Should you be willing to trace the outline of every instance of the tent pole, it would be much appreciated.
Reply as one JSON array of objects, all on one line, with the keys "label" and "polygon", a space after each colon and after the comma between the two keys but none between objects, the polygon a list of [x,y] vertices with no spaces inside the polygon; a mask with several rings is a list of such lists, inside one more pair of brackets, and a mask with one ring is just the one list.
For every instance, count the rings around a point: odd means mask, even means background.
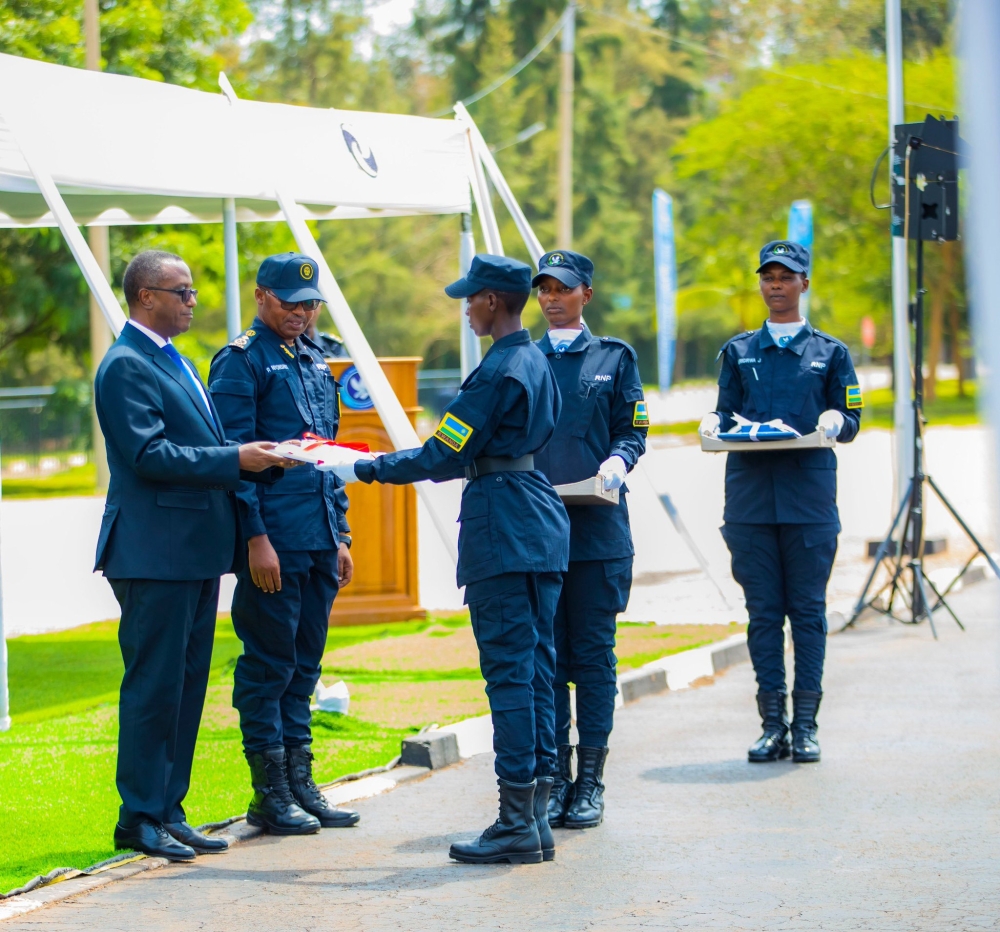
[{"label": "tent pole", "polygon": [[474,121],[463,104],[459,101],[454,108],[459,119],[468,126],[474,160],[479,160],[511,215],[534,263],[537,263],[545,251],[520,207],[489,148]]},{"label": "tent pole", "polygon": [[236,207],[234,198],[225,198],[223,202],[223,220],[226,297],[226,315],[228,339],[232,342],[242,331],[241,320],[239,265],[236,219]]},{"label": "tent pole", "polygon": [[[463,382],[480,363],[482,358],[481,344],[465,315],[465,301],[459,304],[460,312],[460,355],[461,375]],[[459,265],[459,276],[464,277],[471,265],[475,252],[475,240],[472,228],[472,219],[470,214],[462,214],[460,240]]]},{"label": "tent pole", "polygon": [[466,136],[469,149],[470,165],[469,179],[475,205],[478,214],[487,252],[494,255],[504,255],[502,243],[489,189],[472,136],[472,131],[467,120],[459,118],[466,125]]},{"label": "tent pole", "polygon": [[[394,392],[308,226],[304,212],[295,200],[279,189],[277,193],[277,200],[301,252],[314,260],[319,268],[319,289],[326,299],[327,307],[371,398],[394,447],[399,450],[421,446],[421,441]],[[456,564],[458,558],[454,519],[449,521],[442,516],[443,502],[435,485],[427,480],[413,484],[425,503],[443,542]]]}]

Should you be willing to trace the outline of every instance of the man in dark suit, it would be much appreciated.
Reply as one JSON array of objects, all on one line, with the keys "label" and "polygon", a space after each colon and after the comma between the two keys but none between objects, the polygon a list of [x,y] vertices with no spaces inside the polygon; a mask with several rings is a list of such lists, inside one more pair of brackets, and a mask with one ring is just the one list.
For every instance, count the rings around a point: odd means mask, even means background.
[{"label": "man in dark suit", "polygon": [[189,786],[192,761],[208,680],[221,575],[241,567],[244,558],[234,494],[242,477],[277,480],[283,467],[295,465],[271,452],[274,443],[227,444],[217,413],[192,363],[181,357],[169,339],[189,329],[196,300],[189,269],[177,255],[148,251],[133,258],[125,273],[123,285],[131,319],[101,363],[95,381],[96,408],[106,444],[111,476],[94,569],[103,571],[122,609],[119,637],[125,668],[121,689],[117,785],[123,803],[114,835],[116,846],[181,861],[227,848],[227,842],[198,833],[186,821],[182,803]]}]

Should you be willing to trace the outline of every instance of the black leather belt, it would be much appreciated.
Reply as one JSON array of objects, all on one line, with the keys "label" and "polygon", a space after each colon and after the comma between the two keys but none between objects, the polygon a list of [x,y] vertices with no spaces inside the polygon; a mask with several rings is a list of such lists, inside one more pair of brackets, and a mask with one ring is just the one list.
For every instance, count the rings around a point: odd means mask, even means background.
[{"label": "black leather belt", "polygon": [[535,467],[533,454],[527,454],[520,457],[492,457],[486,456],[477,458],[471,466],[465,468],[466,479],[471,480],[486,474],[502,472],[522,472],[533,471]]}]

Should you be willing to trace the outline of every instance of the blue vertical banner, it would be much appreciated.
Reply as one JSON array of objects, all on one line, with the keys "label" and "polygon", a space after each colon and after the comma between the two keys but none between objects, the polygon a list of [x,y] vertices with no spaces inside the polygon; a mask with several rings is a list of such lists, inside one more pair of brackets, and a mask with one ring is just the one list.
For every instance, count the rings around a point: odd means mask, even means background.
[{"label": "blue vertical banner", "polygon": [[[787,236],[787,240],[803,246],[810,250],[810,266],[807,276],[811,278],[811,259],[813,244],[813,214],[812,205],[809,200],[795,200],[789,210]],[[805,292],[800,301],[800,315],[805,319],[809,318],[810,298],[810,292]]]},{"label": "blue vertical banner", "polygon": [[676,258],[672,198],[664,191],[658,188],[653,191],[652,204],[656,309],[657,315],[658,380],[660,392],[668,391],[671,385],[674,360],[677,318],[676,311],[677,287]]}]

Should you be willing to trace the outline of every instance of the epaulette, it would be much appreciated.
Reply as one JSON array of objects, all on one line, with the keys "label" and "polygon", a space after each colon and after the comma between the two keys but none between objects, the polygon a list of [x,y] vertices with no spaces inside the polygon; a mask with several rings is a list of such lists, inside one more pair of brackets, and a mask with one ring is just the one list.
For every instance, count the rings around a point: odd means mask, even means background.
[{"label": "epaulette", "polygon": [[247,348],[257,335],[257,331],[253,329],[247,329],[244,333],[232,340],[228,345],[241,351],[246,351]]},{"label": "epaulette", "polygon": [[344,346],[344,340],[340,337],[334,334],[329,333],[325,332],[318,332],[318,335]]},{"label": "epaulette", "polygon": [[736,335],[728,340],[726,342],[720,349],[715,360],[718,361],[722,357],[730,345],[736,341],[753,335],[759,331],[749,330]]},{"label": "epaulette", "polygon": [[823,338],[849,351],[849,347],[844,342],[833,336],[814,327],[813,330],[814,334]]},{"label": "epaulette", "polygon": [[637,354],[635,350],[632,346],[622,339],[610,336],[603,336],[599,338],[601,343],[606,344],[616,344],[625,348],[631,355],[633,359],[637,362]]}]

